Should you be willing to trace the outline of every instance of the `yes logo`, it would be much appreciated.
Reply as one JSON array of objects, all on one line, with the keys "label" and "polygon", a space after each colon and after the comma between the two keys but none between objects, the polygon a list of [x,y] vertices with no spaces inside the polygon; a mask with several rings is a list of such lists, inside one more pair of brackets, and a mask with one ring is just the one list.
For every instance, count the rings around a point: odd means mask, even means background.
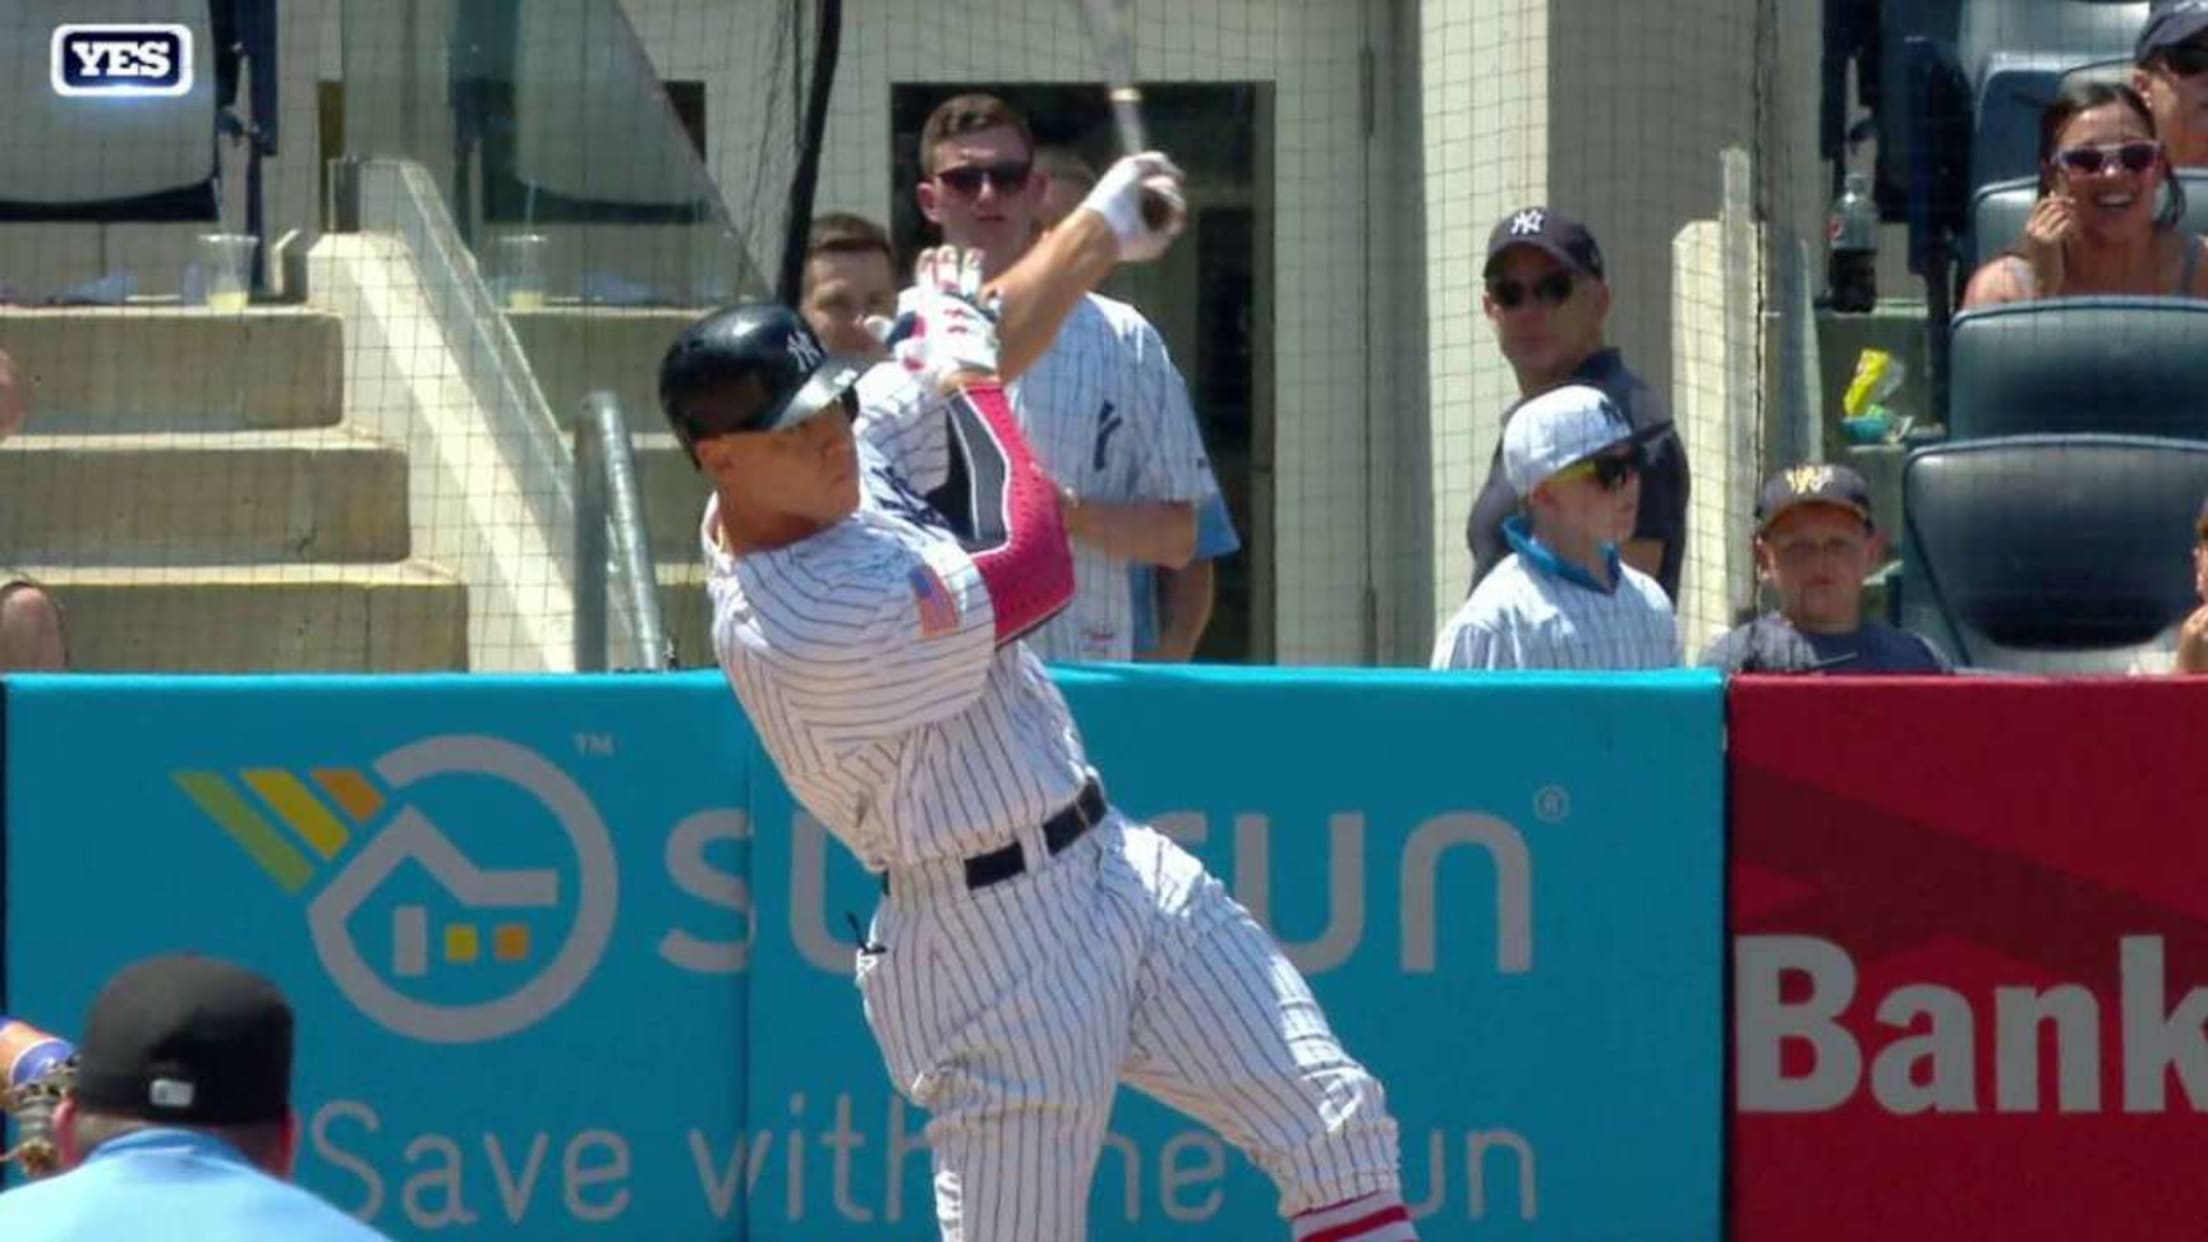
[{"label": "yes logo", "polygon": [[61,96],[141,96],[174,97],[190,93],[193,83],[192,30],[184,25],[66,24],[55,28],[51,41],[50,76],[53,91]]},{"label": "yes logo", "polygon": [[[610,833],[596,808],[571,776],[530,749],[487,735],[447,735],[403,745],[374,761],[369,772],[344,767],[314,768],[303,777],[284,768],[249,768],[233,774],[201,770],[172,773],[175,785],[288,895],[303,895],[328,875],[307,903],[306,920],[322,965],[355,1007],[386,1028],[425,1042],[466,1043],[496,1039],[530,1027],[564,1005],[589,977],[606,948],[616,915],[618,880]],[[532,864],[488,866],[482,857]],[[433,820],[424,804],[434,805],[446,822]]]}]

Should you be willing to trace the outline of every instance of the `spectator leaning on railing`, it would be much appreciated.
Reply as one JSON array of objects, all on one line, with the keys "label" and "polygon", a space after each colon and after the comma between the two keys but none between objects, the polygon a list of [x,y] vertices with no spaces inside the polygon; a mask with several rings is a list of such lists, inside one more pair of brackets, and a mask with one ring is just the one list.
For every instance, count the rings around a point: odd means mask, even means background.
[{"label": "spectator leaning on railing", "polygon": [[2135,47],[2133,85],[2150,107],[2173,164],[2179,167],[2208,167],[2208,0],[2155,0]]},{"label": "spectator leaning on railing", "polygon": [[1702,662],[1732,672],[1789,673],[1828,671],[1837,674],[1878,673],[1945,673],[1950,664],[1922,637],[1863,618],[1864,580],[1880,559],[1884,542],[1875,525],[1867,485],[1858,473],[1841,466],[1804,463],[1779,472],[1764,485],[1756,510],[1755,558],[1760,578],[1777,593],[1780,607],[1722,636],[1705,652]]},{"label": "spectator leaning on railing", "polygon": [[1983,264],[1968,283],[1964,308],[2061,296],[2105,294],[2208,297],[2208,265],[2201,261],[2208,242],[2179,228],[2186,205],[2146,102],[2129,86],[2080,80],[2065,87],[2044,110],[2041,123],[2039,195],[2017,246]]},{"label": "spectator leaning on railing", "polygon": [[1680,664],[1680,642],[1672,606],[1657,581],[1623,561],[1619,546],[1634,530],[1648,441],[1661,430],[1636,430],[1602,390],[1571,384],[1537,396],[1520,406],[1504,431],[1503,466],[1514,494],[1525,497],[1524,512],[1505,520],[1503,534],[1513,551],[1481,582],[1438,636],[1431,662],[1435,669],[1525,669],[1608,670],[1659,668]]},{"label": "spectator leaning on railing", "polygon": [[[65,667],[66,657],[61,611],[51,596],[32,579],[0,563],[0,673],[12,671],[56,671]],[[9,354],[0,349],[0,442],[21,428],[28,415],[28,399]]]}]

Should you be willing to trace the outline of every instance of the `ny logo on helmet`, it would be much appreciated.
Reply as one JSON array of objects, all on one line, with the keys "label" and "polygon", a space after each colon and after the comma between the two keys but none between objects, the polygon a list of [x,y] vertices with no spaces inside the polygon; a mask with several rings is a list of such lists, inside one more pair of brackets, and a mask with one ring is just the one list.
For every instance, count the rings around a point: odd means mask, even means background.
[{"label": "ny logo on helmet", "polygon": [[1510,232],[1512,236],[1532,236],[1540,234],[1545,224],[1545,213],[1538,209],[1530,209],[1515,213],[1510,224]]},{"label": "ny logo on helmet", "polygon": [[788,351],[801,368],[809,372],[819,366],[824,358],[824,351],[807,333],[795,332],[788,337]]}]

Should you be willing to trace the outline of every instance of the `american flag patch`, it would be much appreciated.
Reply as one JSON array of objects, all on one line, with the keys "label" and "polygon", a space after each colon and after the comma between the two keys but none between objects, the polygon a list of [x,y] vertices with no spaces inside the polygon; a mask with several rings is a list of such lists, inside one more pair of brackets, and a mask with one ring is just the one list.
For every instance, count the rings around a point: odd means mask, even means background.
[{"label": "american flag patch", "polygon": [[911,570],[908,579],[915,596],[922,638],[931,638],[956,631],[960,623],[960,613],[956,599],[934,570],[925,564]]}]

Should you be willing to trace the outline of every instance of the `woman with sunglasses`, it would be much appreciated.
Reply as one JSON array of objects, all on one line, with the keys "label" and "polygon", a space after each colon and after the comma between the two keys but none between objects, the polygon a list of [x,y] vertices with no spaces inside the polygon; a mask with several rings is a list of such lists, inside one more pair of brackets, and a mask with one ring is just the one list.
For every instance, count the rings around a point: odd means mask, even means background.
[{"label": "woman with sunglasses", "polygon": [[1984,264],[1966,287],[1963,308],[2056,297],[2104,294],[2208,297],[2208,265],[2202,264],[2203,239],[2178,229],[2186,207],[2146,102],[2129,85],[2081,80],[2064,88],[2042,115],[2039,195],[2018,246]]}]

